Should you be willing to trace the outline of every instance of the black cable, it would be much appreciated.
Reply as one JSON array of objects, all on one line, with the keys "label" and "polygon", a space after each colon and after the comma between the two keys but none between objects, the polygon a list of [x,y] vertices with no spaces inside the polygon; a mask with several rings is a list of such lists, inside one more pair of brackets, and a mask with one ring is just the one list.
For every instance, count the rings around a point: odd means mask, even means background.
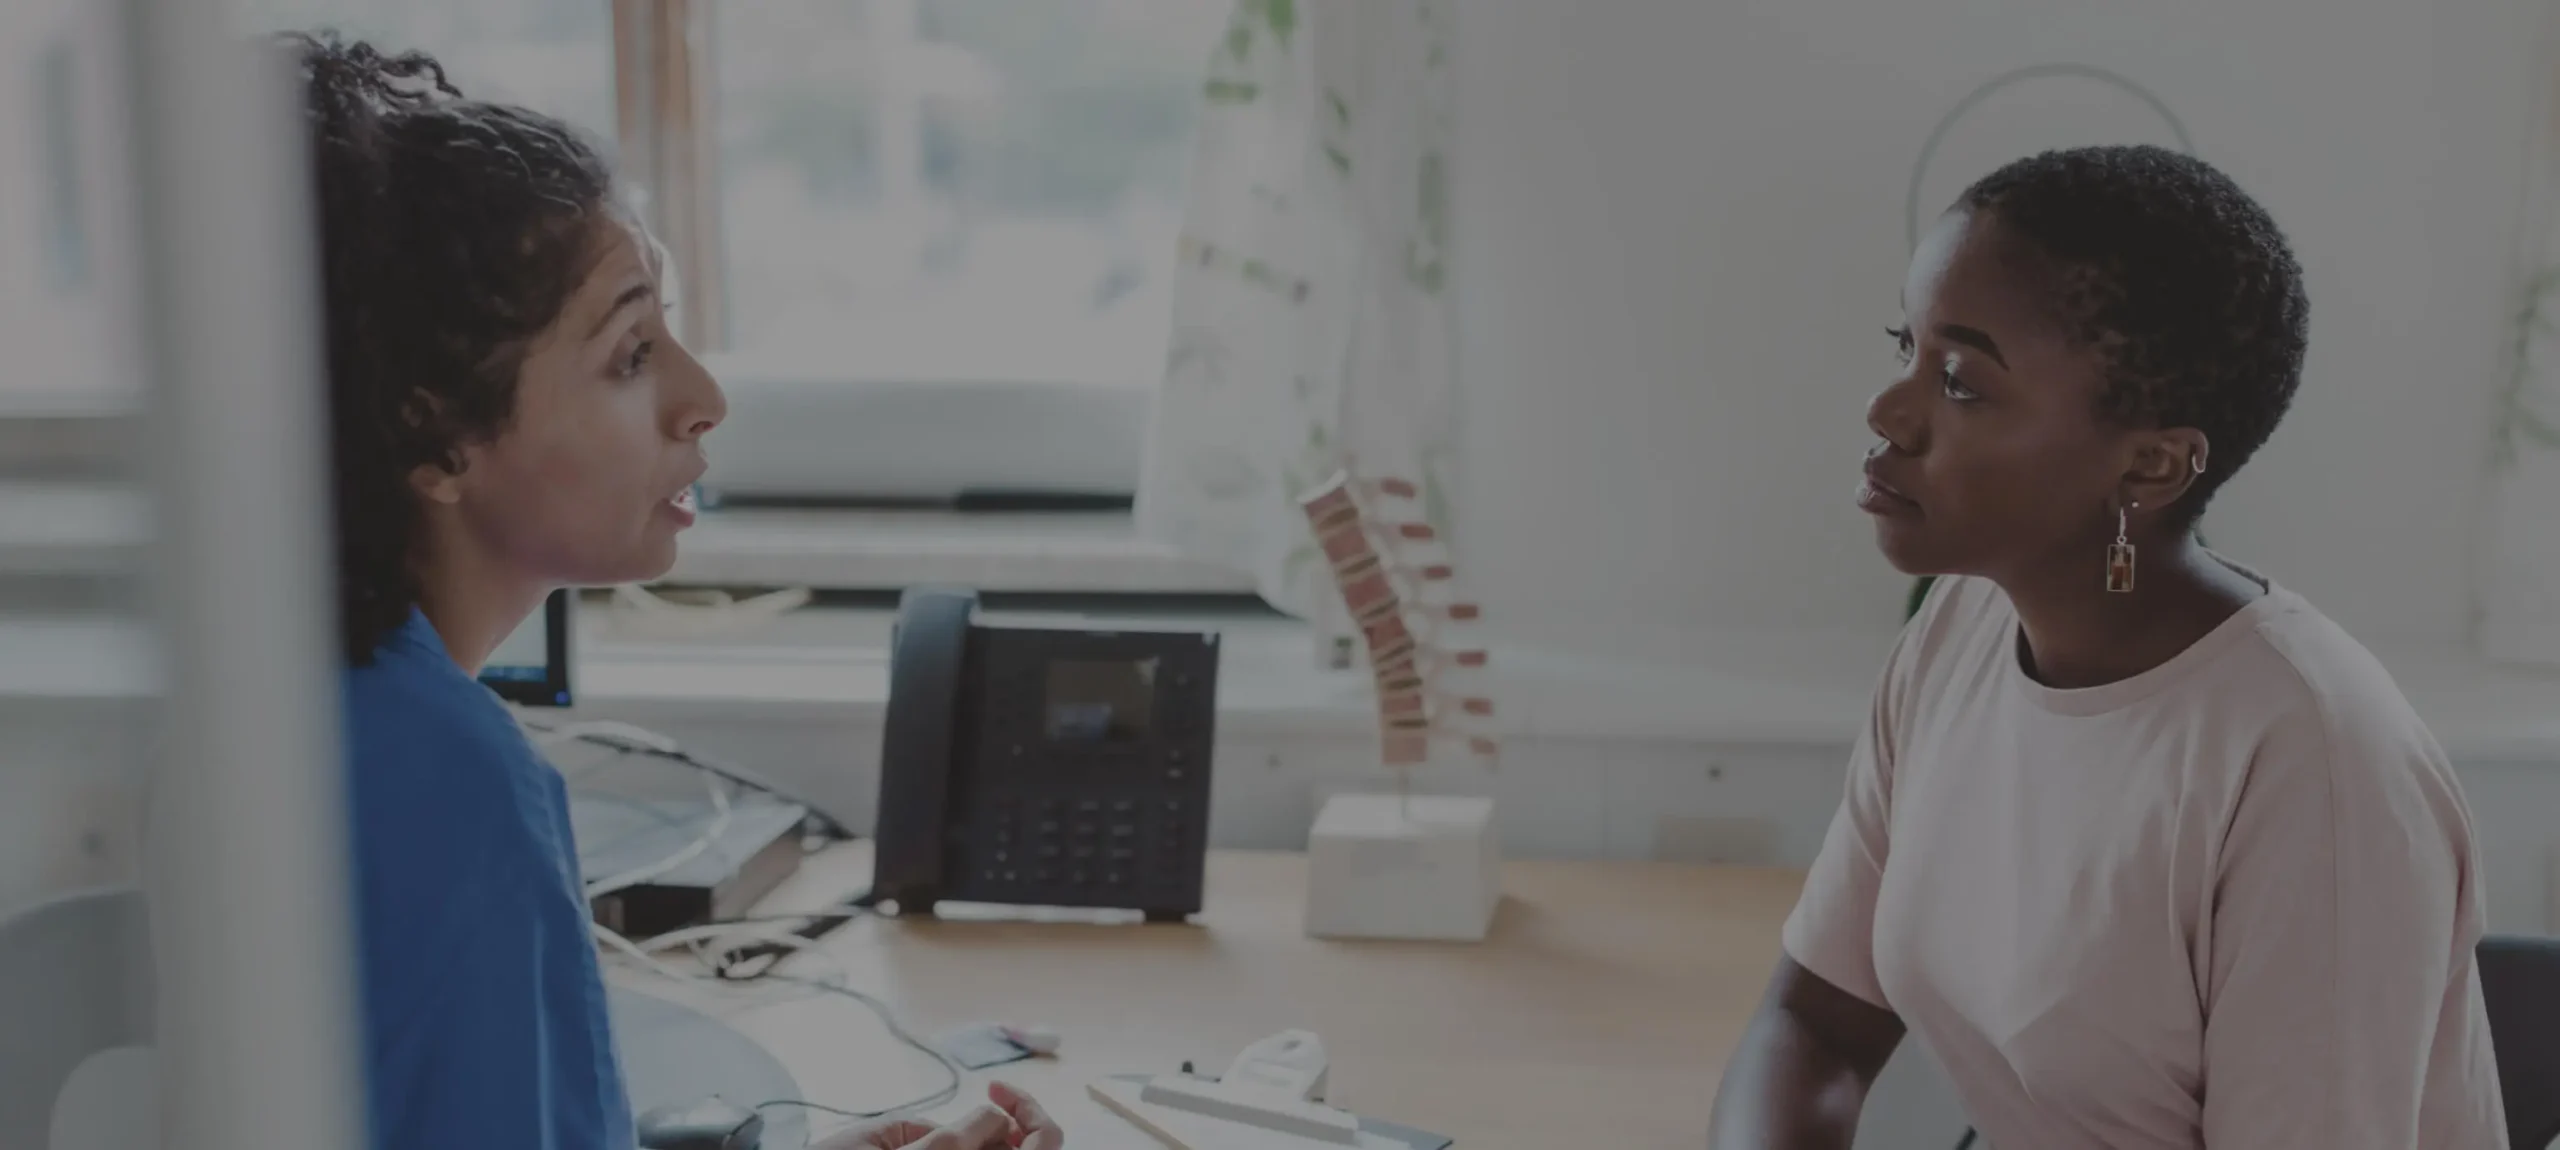
[{"label": "black cable", "polygon": [[1953,1150],[1970,1150],[1976,1140],[1976,1131],[1968,1127]]},{"label": "black cable", "polygon": [[[705,922],[703,926],[741,925],[780,922],[802,922],[801,926],[787,933],[813,943],[858,918],[873,913],[867,903],[857,900],[842,906],[809,912],[771,915]],[[765,976],[778,962],[798,948],[779,942],[764,942],[742,946],[711,956],[714,976],[724,981],[753,982]],[[765,966],[752,973],[736,973],[739,967],[758,958],[769,959]]]},{"label": "black cable", "polygon": [[822,908],[799,912],[781,912],[708,920],[693,924],[698,927],[713,927],[755,925],[765,925],[813,920],[849,920],[870,913],[868,909],[848,904]]}]

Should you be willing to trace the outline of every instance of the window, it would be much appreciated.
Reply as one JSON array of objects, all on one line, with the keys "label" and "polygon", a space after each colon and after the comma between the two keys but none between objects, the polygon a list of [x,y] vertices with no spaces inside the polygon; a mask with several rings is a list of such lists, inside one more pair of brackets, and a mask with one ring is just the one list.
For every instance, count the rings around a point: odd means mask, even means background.
[{"label": "window", "polygon": [[677,323],[730,390],[732,419],[713,454],[712,483],[735,501],[933,499],[986,490],[1124,497],[1135,488],[1147,405],[1169,342],[1171,275],[1202,75],[1231,0],[581,0],[244,0],[240,11],[260,29],[325,25],[438,54],[466,92],[550,110],[608,140],[674,262]]},{"label": "window", "polygon": [[804,499],[946,499],[978,493],[1127,496],[1140,473],[1147,410],[1169,341],[1172,273],[1203,71],[1229,8],[1224,0],[767,0],[710,4],[693,42],[712,46],[691,82],[709,84],[708,179],[696,183],[688,293],[711,308],[687,324],[730,392],[732,418],[709,479],[726,494]]},{"label": "window", "polygon": [[249,33],[332,28],[349,37],[368,40],[387,51],[418,49],[435,55],[453,83],[469,96],[528,105],[571,122],[610,150],[616,142],[616,101],[611,12],[604,0],[440,0],[433,4],[404,0],[233,0],[234,15]]},{"label": "window", "polygon": [[774,0],[714,5],[711,41],[717,45],[717,187],[725,257],[719,272],[728,323],[722,345],[765,363],[827,364],[854,380],[1147,385],[1161,371],[1171,304],[1168,290],[1201,71],[1225,11],[1215,0]]}]

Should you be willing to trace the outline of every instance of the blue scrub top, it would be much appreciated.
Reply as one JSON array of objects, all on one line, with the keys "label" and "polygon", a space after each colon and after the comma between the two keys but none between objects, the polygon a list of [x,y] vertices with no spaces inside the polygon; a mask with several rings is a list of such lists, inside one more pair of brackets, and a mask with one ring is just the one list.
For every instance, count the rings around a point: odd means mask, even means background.
[{"label": "blue scrub top", "polygon": [[366,1073],[373,1150],[632,1150],[632,1117],[609,1029],[607,1002],[583,896],[564,782],[526,738],[499,698],[456,665],[425,616],[416,612],[384,642],[372,666],[346,669],[342,683],[342,719],[350,782]]}]

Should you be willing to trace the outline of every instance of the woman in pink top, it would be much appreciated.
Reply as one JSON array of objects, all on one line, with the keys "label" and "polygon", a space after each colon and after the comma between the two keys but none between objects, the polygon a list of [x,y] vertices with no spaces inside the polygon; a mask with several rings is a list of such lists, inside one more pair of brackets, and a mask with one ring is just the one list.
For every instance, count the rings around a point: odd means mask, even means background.
[{"label": "woman in pink top", "polygon": [[1916,252],[1905,281],[1894,379],[1870,404],[1874,446],[1857,497],[1897,569],[1939,577],[1892,652],[1851,762],[1845,798],[1783,936],[1785,956],[1725,1075],[1711,1126],[1716,1150],[1849,1146],[1867,1089],[1909,1027],[1937,1057],[1986,1142],[2003,1150],[2395,1150],[2505,1146],[2496,1071],[2473,959],[2484,906],[2469,814],[2445,756],[2375,659],[2298,595],[2203,548],[2192,530],[2209,497],[2270,437],[2298,384],[2308,327],[2300,269],[2270,217],[2230,180],[2202,162],[2156,148],[2122,147],[2055,152],[2012,164],[1970,188]]}]

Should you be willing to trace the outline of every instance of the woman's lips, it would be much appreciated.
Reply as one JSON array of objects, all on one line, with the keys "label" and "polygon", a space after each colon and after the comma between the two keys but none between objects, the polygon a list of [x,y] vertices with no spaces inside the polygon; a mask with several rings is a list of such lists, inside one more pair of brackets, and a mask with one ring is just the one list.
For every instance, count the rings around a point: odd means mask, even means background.
[{"label": "woman's lips", "polygon": [[695,491],[693,487],[688,486],[664,502],[661,507],[682,526],[691,526],[697,520],[697,511]]},{"label": "woman's lips", "polygon": [[1872,461],[1867,467],[1856,492],[1855,501],[1861,509],[1873,515],[1899,517],[1915,517],[1919,512],[1919,504],[1880,476]]}]

